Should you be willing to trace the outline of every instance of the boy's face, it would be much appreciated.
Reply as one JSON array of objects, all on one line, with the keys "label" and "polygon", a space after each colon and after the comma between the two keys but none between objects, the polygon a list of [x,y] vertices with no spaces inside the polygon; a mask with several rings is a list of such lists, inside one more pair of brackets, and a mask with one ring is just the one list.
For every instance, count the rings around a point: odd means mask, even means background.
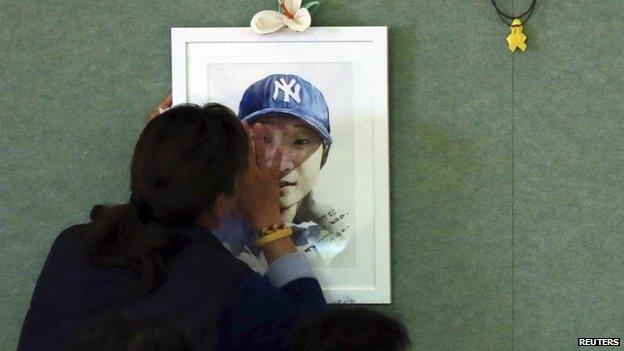
[{"label": "boy's face", "polygon": [[256,118],[254,122],[270,125],[272,130],[265,136],[267,163],[272,160],[275,150],[279,145],[283,151],[283,158],[280,166],[281,174],[280,188],[282,192],[281,201],[282,208],[289,208],[305,197],[312,189],[320,173],[323,151],[322,140],[319,134],[299,119],[283,115],[270,115]]}]

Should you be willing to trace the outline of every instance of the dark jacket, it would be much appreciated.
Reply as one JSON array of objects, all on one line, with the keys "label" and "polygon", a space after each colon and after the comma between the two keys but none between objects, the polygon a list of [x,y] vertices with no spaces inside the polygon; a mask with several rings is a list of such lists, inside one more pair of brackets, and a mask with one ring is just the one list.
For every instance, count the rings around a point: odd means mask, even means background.
[{"label": "dark jacket", "polygon": [[18,351],[64,350],[87,326],[112,315],[127,315],[159,319],[170,323],[184,332],[197,350],[280,350],[291,326],[300,319],[322,308],[325,303],[320,287],[315,279],[307,278],[296,279],[279,289],[272,285],[267,278],[256,273],[229,253],[211,233],[197,228],[177,229],[173,247],[166,257],[167,271],[165,283],[148,295],[137,295],[136,276],[132,271],[121,268],[98,268],[90,265],[84,257],[82,245],[89,224],[71,227],[59,235],[52,247],[39,277],[21,333]]}]

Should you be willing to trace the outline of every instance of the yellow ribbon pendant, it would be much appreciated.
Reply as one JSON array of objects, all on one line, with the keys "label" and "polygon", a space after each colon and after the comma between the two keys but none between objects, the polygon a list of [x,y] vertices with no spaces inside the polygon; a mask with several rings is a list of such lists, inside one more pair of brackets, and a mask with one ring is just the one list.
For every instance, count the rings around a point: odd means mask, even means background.
[{"label": "yellow ribbon pendant", "polygon": [[510,28],[510,33],[507,38],[508,47],[511,52],[515,52],[516,48],[518,48],[524,52],[526,50],[527,46],[525,42],[527,36],[523,32],[523,28],[522,23],[520,19],[517,18],[512,21]]}]

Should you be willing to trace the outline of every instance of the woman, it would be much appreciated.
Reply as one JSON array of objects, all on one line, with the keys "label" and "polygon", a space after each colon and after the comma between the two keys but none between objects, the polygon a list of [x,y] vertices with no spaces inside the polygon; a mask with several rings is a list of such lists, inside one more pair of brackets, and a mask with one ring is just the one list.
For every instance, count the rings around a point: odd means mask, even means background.
[{"label": "woman", "polygon": [[[203,107],[192,105],[173,107],[149,122],[137,142],[131,166],[131,199],[129,203],[115,206],[95,206],[90,214],[93,222],[68,228],[55,240],[39,278],[22,331],[18,350],[62,350],[85,329],[112,316],[163,320],[182,331],[196,350],[273,350],[281,348],[289,327],[297,320],[321,308],[326,302],[306,260],[298,254],[280,215],[279,167],[281,150],[275,155],[273,163],[266,165],[263,139],[266,128],[259,124],[253,126],[253,143],[249,142],[245,129],[230,110],[218,104],[209,104]],[[262,234],[256,243],[271,264],[265,276],[258,275],[231,255],[211,233],[234,209]]]}]

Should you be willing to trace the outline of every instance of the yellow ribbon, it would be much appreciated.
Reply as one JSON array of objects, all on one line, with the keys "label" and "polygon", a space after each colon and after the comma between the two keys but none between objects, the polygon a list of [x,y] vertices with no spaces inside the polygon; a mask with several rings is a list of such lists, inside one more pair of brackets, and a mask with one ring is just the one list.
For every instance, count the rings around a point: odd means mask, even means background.
[{"label": "yellow ribbon", "polygon": [[508,47],[511,52],[515,52],[516,48],[518,48],[524,52],[526,50],[527,46],[525,42],[527,36],[523,32],[523,28],[522,23],[520,19],[517,18],[512,21],[510,28],[510,33],[507,38]]}]

